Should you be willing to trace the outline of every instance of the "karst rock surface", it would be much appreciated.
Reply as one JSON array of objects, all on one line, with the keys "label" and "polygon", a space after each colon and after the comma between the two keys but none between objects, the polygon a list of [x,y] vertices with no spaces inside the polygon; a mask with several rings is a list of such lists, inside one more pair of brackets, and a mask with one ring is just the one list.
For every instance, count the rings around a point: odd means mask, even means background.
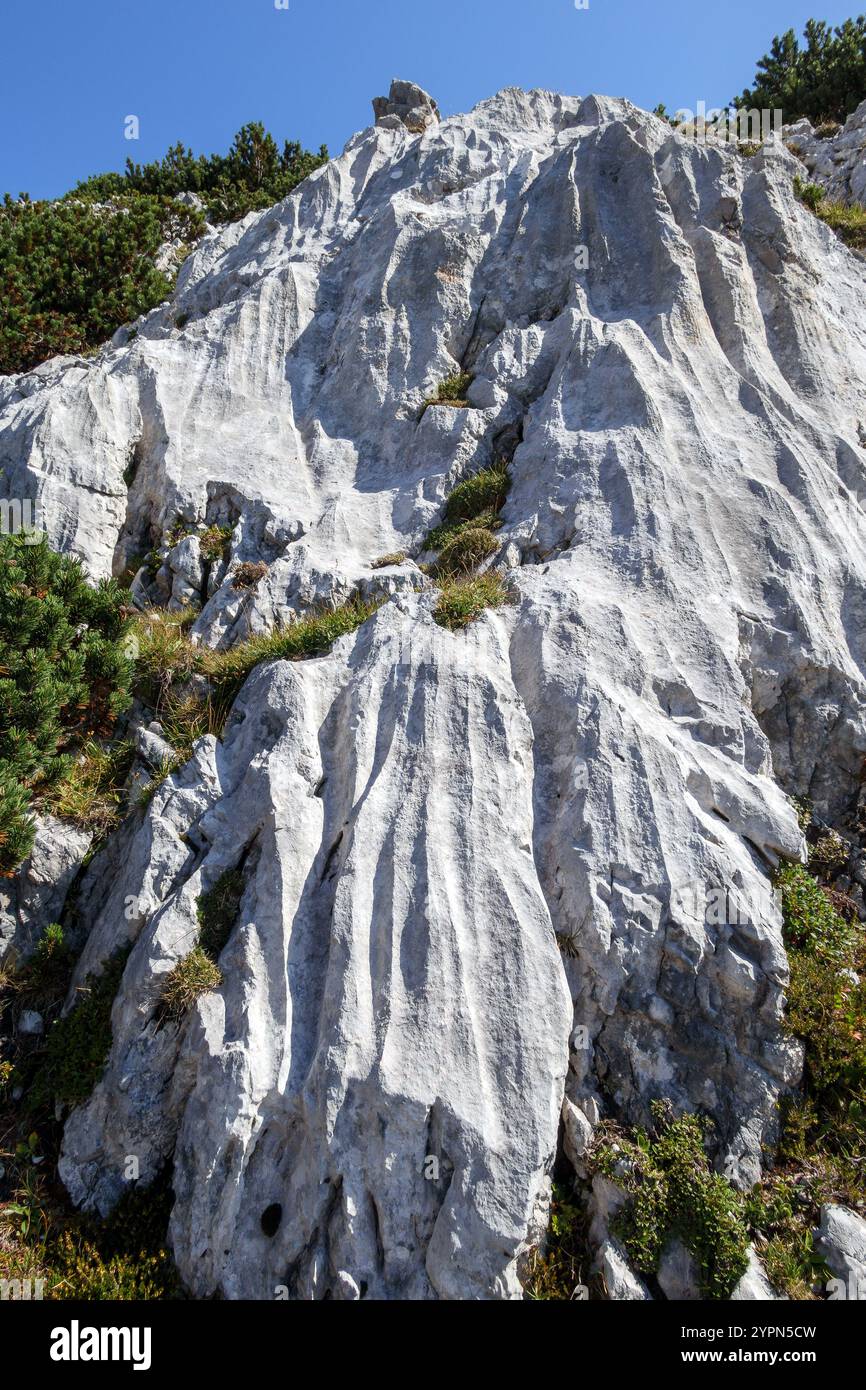
[{"label": "karst rock surface", "polygon": [[[780,141],[753,157],[694,144],[625,101],[506,90],[469,113],[415,130],[390,116],[360,134],[280,205],[208,236],[183,267],[176,296],[91,360],[61,359],[0,384],[0,488],[39,501],[52,540],[104,576],[146,550],[174,518],[232,525],[231,560],[268,564],[257,590],[237,590],[222,572],[207,585],[197,637],[221,645],[357,592],[385,598],[377,614],[320,660],[259,667],[240,695],[221,743],[211,738],[102,849],[82,879],[77,906],[88,935],[77,980],[132,943],[112,1018],[113,1044],[103,1081],[66,1123],[61,1173],[75,1201],[106,1212],[123,1191],[132,1154],[146,1182],[169,1166],[176,1196],[170,1236],[182,1275],[194,1294],[240,1297],[518,1298],[520,1258],[543,1224],[562,1105],[565,1150],[577,1161],[600,1114],[639,1121],[657,1095],[716,1119],[719,1168],[744,1185],[755,1180],[780,1094],[799,1077],[800,1055],[780,1024],[788,969],[769,879],[779,859],[803,854],[791,793],[835,815],[856,785],[866,752],[863,503],[866,486],[866,268],[793,195],[799,164]],[[503,457],[512,471],[497,558],[514,600],[456,634],[434,623],[434,587],[412,563],[373,570],[386,552],[416,556],[456,482]],[[196,940],[198,896],[235,865],[246,875],[239,919],[221,959],[224,982],[178,1026],[160,1021],[161,983]],[[165,597],[183,603],[202,581],[194,544],[171,552]],[[470,371],[469,409],[422,405],[446,376]],[[707,918],[706,893],[723,887],[738,907]]]}]

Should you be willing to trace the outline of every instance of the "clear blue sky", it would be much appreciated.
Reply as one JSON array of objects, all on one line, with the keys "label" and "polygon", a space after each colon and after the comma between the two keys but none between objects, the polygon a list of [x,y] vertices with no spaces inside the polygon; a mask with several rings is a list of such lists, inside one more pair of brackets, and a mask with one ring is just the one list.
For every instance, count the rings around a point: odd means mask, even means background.
[{"label": "clear blue sky", "polygon": [[[756,60],[768,49],[772,36],[813,16],[837,23],[865,8],[861,0],[589,0],[589,10],[577,11],[573,0],[290,0],[286,11],[269,0],[6,0],[2,22],[5,55],[0,93],[0,191],[55,197],[89,174],[122,167],[128,154],[140,163],[161,156],[178,138],[198,152],[225,151],[240,124],[261,119],[278,138],[298,139],[312,149],[324,142],[337,154],[351,133],[371,123],[370,101],[398,75],[430,89],[446,115],[466,109],[503,86],[544,87],[575,94],[624,95],[650,109],[662,100],[670,108],[726,104],[752,80]],[[140,140],[125,141],[123,120],[128,114],[140,117]]]}]

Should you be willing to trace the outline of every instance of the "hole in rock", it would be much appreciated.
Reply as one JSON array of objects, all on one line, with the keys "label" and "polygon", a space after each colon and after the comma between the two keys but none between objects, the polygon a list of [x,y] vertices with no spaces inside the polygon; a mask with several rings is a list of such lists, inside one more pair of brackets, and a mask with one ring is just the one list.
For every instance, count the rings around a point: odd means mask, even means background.
[{"label": "hole in rock", "polygon": [[261,1227],[263,1232],[267,1237],[272,1238],[276,1235],[281,1223],[283,1211],[281,1204],[276,1203],[270,1205],[263,1213],[261,1217]]}]

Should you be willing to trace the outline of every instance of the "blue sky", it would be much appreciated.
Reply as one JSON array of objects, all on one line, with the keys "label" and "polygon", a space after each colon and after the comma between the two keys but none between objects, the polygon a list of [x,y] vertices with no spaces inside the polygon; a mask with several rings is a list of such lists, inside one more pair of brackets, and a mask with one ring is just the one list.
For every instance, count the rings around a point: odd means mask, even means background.
[{"label": "blue sky", "polygon": [[[324,142],[336,154],[351,134],[371,122],[370,102],[396,75],[414,80],[433,92],[445,114],[467,109],[505,85],[627,96],[650,109],[662,100],[670,108],[725,104],[748,83],[775,33],[801,26],[810,15],[836,23],[864,8],[860,0],[591,0],[588,10],[576,10],[574,0],[288,0],[289,9],[277,9],[275,0],[30,0],[5,7],[3,22],[5,61],[0,93],[0,191],[54,197],[91,173],[122,168],[128,154],[139,163],[158,157],[179,138],[198,152],[225,151],[240,124],[262,119],[278,138],[298,139],[312,149]],[[140,139],[124,139],[124,117],[139,116]]]}]

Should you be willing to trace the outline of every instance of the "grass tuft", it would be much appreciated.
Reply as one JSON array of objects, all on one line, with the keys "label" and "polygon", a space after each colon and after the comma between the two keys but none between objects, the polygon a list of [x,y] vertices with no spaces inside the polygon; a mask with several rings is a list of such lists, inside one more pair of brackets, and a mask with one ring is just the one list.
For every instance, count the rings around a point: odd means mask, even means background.
[{"label": "grass tuft", "polygon": [[436,564],[436,573],[441,576],[468,575],[486,560],[496,553],[498,545],[495,535],[489,529],[473,525],[467,525],[460,528],[447,539],[440,550]]},{"label": "grass tuft", "polygon": [[424,403],[424,409],[429,407],[442,405],[460,408],[469,408],[469,403],[466,397],[474,376],[470,373],[456,373],[443,380],[437,387],[436,394],[426,399]]},{"label": "grass tuft", "polygon": [[180,1021],[198,998],[219,988],[223,982],[222,973],[201,946],[196,946],[168,975],[161,998],[161,1015],[163,1020]]},{"label": "grass tuft", "polygon": [[438,604],[433,615],[438,625],[453,631],[465,628],[487,609],[501,606],[509,602],[509,596],[501,576],[493,572],[479,576],[448,580],[443,583]]},{"label": "grass tuft", "polygon": [[826,198],[824,189],[818,184],[808,183],[797,177],[794,182],[796,197],[835,232],[838,237],[851,249],[859,251],[866,249],[866,208],[858,204],[849,205]]}]

